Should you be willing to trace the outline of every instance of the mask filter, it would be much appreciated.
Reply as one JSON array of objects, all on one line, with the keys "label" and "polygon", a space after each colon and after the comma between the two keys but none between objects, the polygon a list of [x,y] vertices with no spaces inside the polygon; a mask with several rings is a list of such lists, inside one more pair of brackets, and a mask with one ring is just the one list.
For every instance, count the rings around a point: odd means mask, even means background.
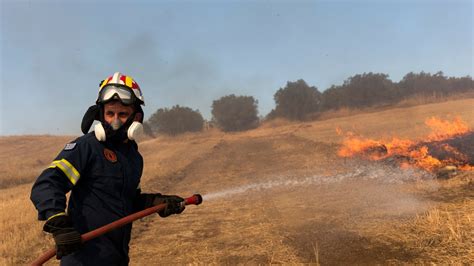
[{"label": "mask filter", "polygon": [[101,123],[94,125],[94,132],[97,140],[102,142],[106,140],[106,133],[104,128]]},{"label": "mask filter", "polygon": [[130,125],[129,129],[128,127],[127,135],[130,140],[136,140],[136,138],[140,136],[143,132],[143,127],[142,123],[135,121]]}]

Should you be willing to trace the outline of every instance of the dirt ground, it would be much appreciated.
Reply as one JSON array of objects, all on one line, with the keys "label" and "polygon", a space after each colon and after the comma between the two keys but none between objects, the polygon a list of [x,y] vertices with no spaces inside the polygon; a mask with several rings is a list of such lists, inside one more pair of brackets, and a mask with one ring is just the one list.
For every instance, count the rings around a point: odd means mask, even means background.
[{"label": "dirt ground", "polygon": [[[395,166],[355,159],[343,159],[335,155],[341,141],[335,129],[350,130],[371,138],[388,138],[395,136],[412,139],[421,139],[429,132],[423,122],[432,116],[448,119],[458,115],[474,129],[474,98],[405,108],[400,108],[306,123],[292,123],[276,120],[249,132],[226,134],[216,131],[140,141],[139,148],[144,157],[145,167],[141,186],[143,190],[187,196],[200,192],[204,197],[204,204],[197,206],[188,206],[184,213],[164,219],[154,215],[135,222],[130,254],[132,265],[207,264],[282,264],[305,263],[326,265],[421,264],[474,264],[473,236],[474,228],[474,172],[464,172],[449,180],[436,180],[432,175],[416,170],[402,170]],[[29,200],[30,185],[42,168],[46,167],[67,141],[74,137],[24,136],[0,138],[2,149],[0,167],[4,180],[0,195],[0,229],[4,232],[0,237],[0,265],[26,264],[51,246],[51,240],[41,230],[41,223],[36,220],[36,213]],[[58,264],[54,259],[49,264]]]}]

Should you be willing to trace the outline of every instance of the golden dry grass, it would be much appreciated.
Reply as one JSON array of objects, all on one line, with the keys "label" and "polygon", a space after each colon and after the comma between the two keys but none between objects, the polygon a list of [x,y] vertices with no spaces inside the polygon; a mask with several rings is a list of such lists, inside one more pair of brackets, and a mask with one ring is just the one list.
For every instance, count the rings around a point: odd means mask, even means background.
[{"label": "golden dry grass", "polygon": [[38,173],[47,167],[65,144],[74,139],[74,137],[54,136],[20,136],[0,137],[0,144],[1,149],[0,158],[0,188],[12,187],[21,184],[32,182],[38,175]]},{"label": "golden dry grass", "polygon": [[459,204],[443,204],[422,214],[417,216],[414,221],[406,225],[413,233],[405,236],[404,240],[411,243],[414,247],[430,255],[429,260],[436,263],[446,263],[450,264],[461,263],[474,264],[474,246],[472,226],[474,222],[474,201],[467,199]]},{"label": "golden dry grass", "polygon": [[[248,132],[225,134],[216,130],[195,134],[144,140],[138,145],[146,161],[142,184],[143,190],[186,195],[199,192],[206,196],[229,189],[261,183],[264,184],[247,192],[209,198],[201,206],[189,206],[183,215],[162,219],[152,216],[135,223],[131,245],[131,263],[136,265],[161,264],[262,264],[285,263],[342,264],[431,264],[472,263],[473,202],[472,185],[474,174],[468,173],[449,181],[425,180],[401,183],[354,180],[313,184],[283,185],[282,180],[300,181],[315,175],[330,175],[353,171],[353,164],[336,156],[337,145],[341,140],[334,129],[351,130],[372,138],[389,138],[393,135],[413,139],[423,138],[428,131],[424,124],[426,117],[437,116],[444,118],[459,115],[474,129],[474,99],[467,99],[441,103],[387,110],[303,123],[294,123],[282,120],[270,122]],[[41,232],[41,223],[36,221],[36,213],[29,200],[31,182],[72,137],[28,136],[0,138],[2,150],[0,161],[1,177],[7,180],[0,194],[1,229],[0,244],[0,264],[13,265],[29,261],[51,245],[51,240]]]},{"label": "golden dry grass", "polygon": [[0,239],[0,265],[12,265],[25,264],[32,260],[39,251],[44,251],[54,243],[42,231],[42,224],[37,221],[34,207],[29,200],[29,193],[31,189],[31,184],[27,184],[1,190],[0,197],[0,226],[1,230]]},{"label": "golden dry grass", "polygon": [[455,179],[446,181],[437,181],[438,189],[434,191],[424,184],[419,184],[418,193],[434,201],[427,210],[416,214],[414,218],[410,219],[403,223],[388,223],[383,230],[385,233],[381,235],[386,243],[396,242],[403,243],[406,250],[420,255],[412,260],[417,263],[425,263],[457,265],[461,264],[470,265],[474,264],[474,195],[473,191],[474,187],[474,173],[465,173]]}]

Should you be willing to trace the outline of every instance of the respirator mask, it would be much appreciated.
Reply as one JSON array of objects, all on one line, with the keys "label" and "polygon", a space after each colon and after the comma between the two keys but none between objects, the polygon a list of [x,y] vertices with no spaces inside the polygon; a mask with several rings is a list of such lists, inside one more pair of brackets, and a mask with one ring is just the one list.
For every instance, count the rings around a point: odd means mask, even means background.
[{"label": "respirator mask", "polygon": [[138,136],[143,133],[143,124],[137,121],[134,121],[135,113],[129,117],[125,123],[123,123],[118,119],[116,119],[110,124],[104,121],[102,121],[94,126],[94,132],[96,137],[99,141],[103,141],[110,140],[113,142],[124,142],[127,138],[131,140],[136,140]]}]

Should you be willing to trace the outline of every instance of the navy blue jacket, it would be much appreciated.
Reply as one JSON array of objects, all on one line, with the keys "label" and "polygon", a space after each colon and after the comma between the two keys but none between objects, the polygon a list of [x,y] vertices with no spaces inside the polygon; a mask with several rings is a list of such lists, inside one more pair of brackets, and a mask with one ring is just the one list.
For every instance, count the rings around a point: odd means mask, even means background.
[{"label": "navy blue jacket", "polygon": [[[83,234],[131,214],[144,208],[144,202],[141,196],[139,185],[143,167],[143,160],[134,141],[123,143],[99,142],[93,132],[85,135],[68,144],[59,154],[48,169],[44,170],[34,184],[31,193],[31,199],[38,211],[38,220],[45,220],[52,216],[65,211],[66,205],[66,194],[71,191],[67,212],[77,231]],[[131,229],[130,224],[85,243],[80,251],[63,257],[61,261],[61,265],[127,265],[129,260],[128,254]]]}]

